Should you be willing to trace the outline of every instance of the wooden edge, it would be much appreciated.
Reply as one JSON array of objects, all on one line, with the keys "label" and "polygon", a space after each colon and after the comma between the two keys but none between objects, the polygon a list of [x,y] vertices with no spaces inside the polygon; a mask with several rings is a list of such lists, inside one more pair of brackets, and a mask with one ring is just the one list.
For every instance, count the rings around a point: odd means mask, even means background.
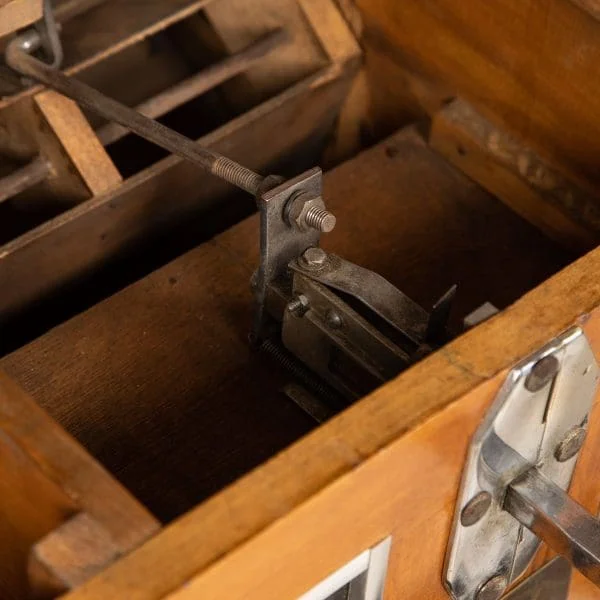
[{"label": "wooden edge", "polygon": [[600,238],[600,213],[596,200],[569,181],[541,159],[535,152],[504,132],[499,130],[464,101],[459,99],[451,103],[433,116],[429,141],[431,147],[444,156],[447,160],[501,200],[505,204],[552,239],[575,251],[587,251],[596,246]]},{"label": "wooden edge", "polygon": [[349,61],[358,59],[362,53],[360,46],[349,26],[332,0],[297,0],[318,39],[332,63],[344,64]]},{"label": "wooden edge", "polygon": [[78,506],[105,528],[121,552],[126,552],[139,545],[159,529],[159,522],[110,475],[70,436],[61,428],[13,381],[5,374],[0,371],[0,429],[7,435],[29,456],[34,460],[45,475],[62,489],[76,502]]},{"label": "wooden edge", "polygon": [[594,18],[600,21],[600,4],[599,0],[570,0],[576,5],[581,8]]},{"label": "wooden edge", "polygon": [[[260,591],[275,599],[278,588],[269,577],[275,561],[295,559],[294,547],[302,551],[301,564],[287,562],[285,598],[305,590],[350,558],[357,549],[388,535],[383,521],[365,530],[357,516],[347,515],[357,527],[338,522],[348,540],[362,534],[360,543],[328,544],[325,552],[300,545],[300,538],[309,534],[305,520],[315,504],[339,495],[353,477],[358,479],[386,457],[395,443],[401,447],[408,434],[417,435],[424,423],[431,424],[446,411],[466,411],[471,415],[470,432],[499,387],[507,369],[577,322],[591,324],[588,315],[600,305],[600,248],[563,270],[494,318],[477,327],[441,349],[162,531],[144,546],[68,596],[70,600],[90,600],[117,596],[127,590],[128,597],[136,600],[161,598],[177,590],[176,597],[210,597],[226,580],[229,597],[236,597],[237,584],[246,586],[240,597],[255,598]],[[452,510],[469,433],[459,419],[452,439],[460,440],[455,468],[437,485],[445,485],[448,513]],[[327,502],[328,516],[312,526],[314,535],[335,535],[329,528],[346,504],[337,505]],[[370,510],[373,498],[357,484],[363,511],[375,520],[380,508]],[[398,468],[412,468],[410,459],[388,465],[392,473]],[[282,532],[289,536],[284,547],[270,545],[275,537],[283,544]],[[430,542],[445,545],[447,539],[438,539],[432,534]],[[600,348],[597,331],[592,342],[597,352]],[[443,514],[441,538],[448,525]],[[444,455],[434,452],[434,466]],[[385,470],[378,475],[387,481],[390,476]],[[600,318],[596,310],[595,328]],[[407,509],[396,505],[394,511]],[[174,563],[172,556],[183,558]]]},{"label": "wooden edge", "polygon": [[0,38],[19,29],[27,26],[41,19],[43,15],[43,9],[42,0],[4,0],[0,5]]},{"label": "wooden edge", "polygon": [[[118,43],[114,44],[102,52],[97,53],[78,63],[66,69],[65,73],[73,77],[100,62],[151,36],[192,15],[200,10],[214,0],[195,0],[191,5],[179,10],[173,12],[169,17],[162,19],[143,29],[135,32],[125,38]],[[35,85],[9,97],[4,98],[0,98],[0,110],[22,99],[36,94],[45,89],[43,85]]]},{"label": "wooden edge", "polygon": [[[73,167],[86,186],[91,196],[99,195],[117,186],[122,180],[121,176],[85,117],[76,103],[68,98],[56,92],[49,90],[35,96],[34,103],[49,128],[49,133],[57,140],[60,145],[63,155]],[[43,146],[44,133],[40,133],[40,142]]]},{"label": "wooden edge", "polygon": [[92,517],[85,513],[78,513],[37,542],[31,549],[27,566],[28,580],[37,597],[53,598],[79,586],[117,560],[122,553],[107,530]]}]

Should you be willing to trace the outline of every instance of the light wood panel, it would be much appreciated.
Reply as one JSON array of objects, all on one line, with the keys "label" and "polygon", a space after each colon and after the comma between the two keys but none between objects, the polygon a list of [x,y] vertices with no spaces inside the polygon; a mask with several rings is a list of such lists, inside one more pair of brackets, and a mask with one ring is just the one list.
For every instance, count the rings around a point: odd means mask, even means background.
[{"label": "light wood panel", "polygon": [[0,37],[8,34],[26,26],[42,18],[43,12],[42,0],[2,0],[0,3]]},{"label": "light wood panel", "polygon": [[[79,583],[122,554],[137,546],[158,529],[158,522],[67,434],[20,388],[4,374],[0,372],[0,461],[2,465],[2,492],[0,496],[0,528],[3,539],[0,566],[0,589],[3,598],[46,597],[49,581],[53,582],[52,589],[64,591],[74,582]],[[68,539],[53,532],[76,514],[84,511],[88,522],[94,520],[96,531],[105,532],[94,549],[86,554],[69,556],[65,546]],[[81,528],[70,535],[70,544],[78,545],[83,533]],[[43,545],[45,551],[35,554],[35,545],[49,535]],[[107,555],[102,539],[107,541],[111,552]],[[56,548],[66,549],[62,554]],[[42,563],[44,576],[40,572]]]},{"label": "light wood panel", "polygon": [[596,159],[600,146],[598,115],[600,111],[600,83],[590,75],[600,60],[600,22],[572,2],[561,0],[491,0],[484,3],[477,0],[439,0],[435,2],[419,2],[388,0],[357,0],[365,21],[365,40],[382,41],[394,49],[394,59],[404,64],[418,66],[438,79],[449,84],[498,126],[507,128],[560,168],[579,178],[583,184],[599,185],[600,177]]}]

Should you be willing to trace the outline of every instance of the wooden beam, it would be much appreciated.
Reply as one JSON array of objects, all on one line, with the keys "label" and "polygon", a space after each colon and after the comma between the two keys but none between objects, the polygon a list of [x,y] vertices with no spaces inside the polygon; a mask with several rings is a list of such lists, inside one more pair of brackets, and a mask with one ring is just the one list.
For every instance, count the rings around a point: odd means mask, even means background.
[{"label": "wooden beam", "polygon": [[600,151],[600,81],[589,76],[600,61],[600,22],[571,2],[562,0],[491,0],[483,4],[477,0],[398,3],[393,0],[357,0],[365,21],[365,38],[393,48],[394,59],[403,65],[414,65],[449,85],[496,125],[514,133],[552,164],[583,186],[590,186],[597,191],[600,181],[596,158]]},{"label": "wooden beam", "polygon": [[536,153],[514,138],[495,127],[464,101],[456,100],[433,116],[429,140],[431,146],[453,164],[550,237],[575,251],[582,252],[594,248],[600,240],[600,208],[596,199],[580,189],[539,157]]},{"label": "wooden beam", "polygon": [[[119,555],[128,552],[158,530],[158,522],[66,433],[21,389],[4,374],[0,372],[0,461],[2,465],[2,492],[0,496],[0,527],[3,541],[0,571],[0,588],[3,598],[24,598],[32,591],[30,587],[42,583],[33,572],[30,552],[37,542],[50,534],[76,513],[83,511],[104,530],[112,548],[116,548]],[[89,561],[81,561],[76,569],[70,564],[72,579],[82,582],[78,577],[97,561],[99,555],[106,559],[102,543],[94,554],[88,556]],[[47,573],[68,584],[62,574],[66,566],[64,559],[54,562],[51,556],[46,561]],[[81,535],[70,535],[74,544]],[[107,561],[102,559],[101,563],[104,567]]]},{"label": "wooden beam", "polygon": [[43,15],[43,9],[42,0],[0,0],[0,38],[19,29],[27,26],[41,19]]},{"label": "wooden beam", "polygon": [[8,108],[0,113],[0,122],[3,126],[3,134],[0,140],[0,146],[4,155],[28,161],[39,154],[51,164],[51,173],[43,186],[44,190],[60,203],[74,204],[105,192],[117,186],[123,180],[78,106],[71,100],[53,91],[45,91]]}]

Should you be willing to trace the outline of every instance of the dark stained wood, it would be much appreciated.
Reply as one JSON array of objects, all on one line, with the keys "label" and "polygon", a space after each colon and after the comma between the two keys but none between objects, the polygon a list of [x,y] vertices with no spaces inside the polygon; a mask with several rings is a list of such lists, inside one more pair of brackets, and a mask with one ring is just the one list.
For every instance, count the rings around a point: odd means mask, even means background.
[{"label": "dark stained wood", "polygon": [[[170,226],[202,213],[232,195],[231,187],[207,175],[195,166],[176,157],[169,157],[127,180],[115,191],[84,203],[33,230],[0,248],[0,288],[5,291],[0,297],[0,321],[6,321],[13,315],[36,303],[103,265],[141,240],[164,234]],[[333,123],[353,71],[333,66],[289,89],[201,139],[201,143],[213,148],[259,171],[268,172],[271,164],[297,153],[308,144],[315,154]],[[36,271],[37,277],[23,277],[23,270]],[[285,135],[273,136],[272,131],[285,131]],[[256,143],[266,139],[269,143]]]},{"label": "dark stained wood", "polygon": [[[245,339],[252,319],[249,280],[258,260],[258,224],[254,216],[9,356],[0,364],[156,514],[169,520],[260,463],[313,426],[277,389],[290,378],[278,376],[268,358],[251,353]],[[453,283],[460,284],[455,321],[487,299],[502,308],[568,262],[563,251],[435,154],[413,128],[400,134],[326,175],[326,203],[338,215],[338,228],[323,240],[325,247],[381,273],[427,308]]]},{"label": "dark stained wood", "polygon": [[461,170],[550,237],[576,252],[585,252],[597,246],[600,239],[600,207],[595,198],[583,191],[540,158],[534,151],[495,127],[464,101],[456,100],[434,115],[429,136],[430,145],[456,167]]}]

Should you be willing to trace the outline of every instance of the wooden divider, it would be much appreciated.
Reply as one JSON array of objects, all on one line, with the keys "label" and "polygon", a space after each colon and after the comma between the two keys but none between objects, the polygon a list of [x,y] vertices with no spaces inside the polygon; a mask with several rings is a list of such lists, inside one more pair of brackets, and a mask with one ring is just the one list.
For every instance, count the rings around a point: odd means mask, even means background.
[{"label": "wooden divider", "polygon": [[[43,598],[52,597],[84,581],[124,554],[139,545],[158,530],[158,522],[32,400],[29,396],[4,374],[0,373],[0,520],[1,553],[0,562],[0,594],[3,599]],[[64,528],[71,521],[77,525]]]}]

